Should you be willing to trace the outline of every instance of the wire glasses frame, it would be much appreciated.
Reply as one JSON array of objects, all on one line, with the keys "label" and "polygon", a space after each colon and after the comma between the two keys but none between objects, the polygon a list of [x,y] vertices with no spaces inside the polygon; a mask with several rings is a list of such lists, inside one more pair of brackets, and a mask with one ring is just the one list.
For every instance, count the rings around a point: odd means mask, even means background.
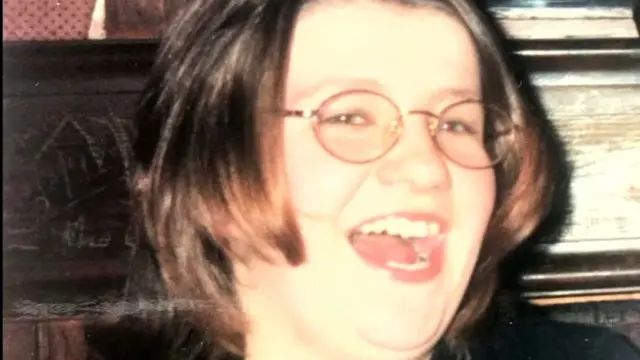
[{"label": "wire glasses frame", "polygon": [[333,95],[322,102],[316,109],[296,110],[285,110],[282,114],[286,117],[296,117],[314,120],[313,128],[316,139],[326,151],[335,157],[349,163],[360,164],[374,161],[386,155],[400,140],[404,132],[405,118],[410,115],[421,116],[427,120],[429,133],[440,153],[458,165],[471,169],[483,169],[492,167],[504,159],[510,150],[510,137],[517,127],[505,111],[477,100],[462,100],[449,105],[437,115],[428,111],[413,111],[403,112],[397,104],[387,97],[374,91],[364,90],[349,90]]}]

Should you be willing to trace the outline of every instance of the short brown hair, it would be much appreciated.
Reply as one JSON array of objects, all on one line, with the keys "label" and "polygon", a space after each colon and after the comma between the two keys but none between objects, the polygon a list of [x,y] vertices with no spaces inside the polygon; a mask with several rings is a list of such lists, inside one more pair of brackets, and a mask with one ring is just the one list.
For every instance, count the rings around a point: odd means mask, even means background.
[{"label": "short brown hair", "polygon": [[[282,121],[265,121],[257,109],[266,107],[279,108],[291,37],[298,13],[308,1],[195,0],[183,10],[167,29],[138,114],[138,140],[135,148],[139,164],[135,181],[136,198],[167,289],[173,298],[206,301],[213,305],[193,310],[203,316],[191,316],[198,326],[229,351],[242,354],[244,346],[244,318],[237,305],[229,259],[245,259],[256,254],[267,257],[270,251],[279,251],[293,266],[304,261],[304,251],[288,197],[279,154]],[[484,100],[508,111],[519,129],[510,140],[515,150],[495,168],[498,185],[497,205],[475,271],[462,304],[445,337],[452,344],[464,342],[470,328],[484,313],[495,291],[499,261],[535,228],[546,211],[550,192],[549,158],[539,123],[528,114],[504,57],[484,15],[468,0],[386,0],[399,5],[435,5],[448,11],[466,25],[473,38],[479,55]],[[221,219],[232,221],[239,229],[239,234],[230,234],[220,227]],[[238,239],[258,239],[249,244]]]}]

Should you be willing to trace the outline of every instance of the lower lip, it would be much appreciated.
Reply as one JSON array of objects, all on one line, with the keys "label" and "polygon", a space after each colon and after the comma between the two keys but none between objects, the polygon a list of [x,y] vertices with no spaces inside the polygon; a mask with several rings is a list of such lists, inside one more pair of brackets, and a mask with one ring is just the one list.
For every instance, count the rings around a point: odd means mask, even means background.
[{"label": "lower lip", "polygon": [[442,272],[446,250],[446,241],[442,239],[432,246],[429,258],[428,257],[429,264],[426,268],[419,270],[407,270],[389,267],[386,263],[381,263],[378,261],[373,261],[362,254],[358,254],[361,259],[370,266],[379,269],[387,271],[395,281],[407,283],[426,283],[433,280]]}]

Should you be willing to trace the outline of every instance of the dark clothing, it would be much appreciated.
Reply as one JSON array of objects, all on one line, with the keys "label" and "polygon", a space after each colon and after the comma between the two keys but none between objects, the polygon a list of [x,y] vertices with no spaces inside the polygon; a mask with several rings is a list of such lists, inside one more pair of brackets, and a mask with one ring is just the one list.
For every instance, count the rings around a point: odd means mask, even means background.
[{"label": "dark clothing", "polygon": [[[624,336],[606,328],[546,321],[509,322],[499,326],[492,327],[493,331],[485,331],[485,336],[479,338],[470,347],[471,360],[640,360],[640,350]],[[176,340],[165,335],[161,341],[155,340],[148,341],[140,334],[127,333],[127,329],[113,329],[112,332],[101,331],[88,337],[99,355],[94,358],[109,360],[145,359],[154,360],[204,360],[208,358],[202,354],[196,355],[193,350],[200,344],[196,341],[185,341],[183,346],[173,346],[165,340]],[[454,356],[448,353],[444,346],[439,346],[432,360],[459,360]],[[215,358],[222,360],[241,360],[231,357],[224,356]]]},{"label": "dark clothing", "polygon": [[516,324],[507,324],[500,326],[489,336],[481,340],[471,348],[471,360],[640,360],[640,350],[636,347],[624,336],[610,330],[598,327],[552,322],[548,321]]}]

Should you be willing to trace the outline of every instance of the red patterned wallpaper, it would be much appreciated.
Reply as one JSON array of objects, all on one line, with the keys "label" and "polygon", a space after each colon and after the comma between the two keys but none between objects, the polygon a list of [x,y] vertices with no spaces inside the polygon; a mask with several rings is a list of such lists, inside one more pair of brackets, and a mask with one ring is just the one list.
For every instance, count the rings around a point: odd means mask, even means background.
[{"label": "red patterned wallpaper", "polygon": [[60,40],[83,39],[87,38],[92,16],[95,0],[3,0],[4,12],[3,17],[3,40]]}]

